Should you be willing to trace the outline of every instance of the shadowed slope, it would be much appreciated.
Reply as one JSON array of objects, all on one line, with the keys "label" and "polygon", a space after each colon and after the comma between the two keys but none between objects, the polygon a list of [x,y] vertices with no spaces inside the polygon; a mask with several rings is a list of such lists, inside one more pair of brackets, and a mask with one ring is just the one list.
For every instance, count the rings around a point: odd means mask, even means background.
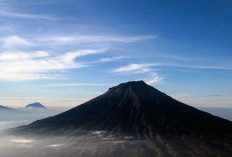
[{"label": "shadowed slope", "polygon": [[[105,131],[109,134],[118,135],[129,135],[141,139],[149,139],[144,149],[147,150],[152,149],[156,153],[165,156],[230,156],[232,153],[232,124],[231,122],[209,114],[177,101],[167,95],[148,85],[141,81],[134,81],[132,82],[123,83],[110,89],[105,93],[85,103],[58,115],[37,121],[27,126],[12,129],[11,132],[19,134],[27,134],[60,135],[64,134],[69,135],[78,135],[98,130]],[[112,150],[117,148],[111,147]]]},{"label": "shadowed slope", "polygon": [[143,135],[151,137],[154,132],[160,132],[170,134],[204,134],[202,133],[211,134],[230,135],[232,130],[232,124],[228,121],[211,115],[179,102],[173,99],[165,94],[146,84],[142,81],[136,81],[132,82],[124,83],[109,89],[106,93],[68,111],[52,117],[37,121],[23,128],[33,130],[34,127],[39,133],[39,128],[47,128],[51,131],[57,131],[57,129],[75,129],[98,130],[104,130],[116,132],[133,133],[137,134],[138,136]]}]

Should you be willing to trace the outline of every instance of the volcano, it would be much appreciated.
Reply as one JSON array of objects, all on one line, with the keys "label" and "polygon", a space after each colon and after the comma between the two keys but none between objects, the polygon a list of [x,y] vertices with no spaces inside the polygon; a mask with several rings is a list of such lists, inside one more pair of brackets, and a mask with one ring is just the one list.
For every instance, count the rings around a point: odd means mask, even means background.
[{"label": "volcano", "polygon": [[34,108],[38,108],[36,109],[42,108],[40,109],[45,109],[47,108],[40,103],[38,102],[34,102],[36,103],[32,103],[25,106],[25,108],[32,108],[30,109]]},{"label": "volcano", "polygon": [[[232,154],[232,122],[212,115],[180,102],[163,93],[142,81],[130,81],[132,82],[123,83],[111,88],[105,93],[83,104],[55,116],[33,122],[32,124],[14,129],[14,132],[21,133],[21,132],[41,134],[59,134],[76,133],[79,131],[95,131],[97,130],[106,131],[113,134],[126,134],[141,139],[149,139],[152,141],[158,141],[163,145],[171,143],[176,146],[182,146],[187,150],[191,151],[189,147],[192,149],[196,148],[197,151],[207,152],[208,150],[212,150],[220,152],[224,155]],[[200,145],[204,145],[204,148],[199,149]]]}]

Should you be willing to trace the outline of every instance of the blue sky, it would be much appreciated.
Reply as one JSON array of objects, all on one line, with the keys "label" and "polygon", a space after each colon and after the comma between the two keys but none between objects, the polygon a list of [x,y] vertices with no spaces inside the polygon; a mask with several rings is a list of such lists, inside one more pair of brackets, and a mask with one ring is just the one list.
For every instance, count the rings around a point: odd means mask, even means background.
[{"label": "blue sky", "polygon": [[232,97],[232,46],[231,42],[232,34],[232,2],[228,0],[178,0],[174,1],[162,0],[149,0],[145,1],[139,0],[130,1],[124,0],[71,0],[67,1],[61,0],[42,0],[38,1],[20,0],[0,0],[0,104],[5,105],[19,107],[31,102],[38,101],[48,106],[60,106],[73,107],[104,92],[110,87],[119,83],[134,80],[144,80],[149,84],[181,101],[196,107],[231,107]]}]

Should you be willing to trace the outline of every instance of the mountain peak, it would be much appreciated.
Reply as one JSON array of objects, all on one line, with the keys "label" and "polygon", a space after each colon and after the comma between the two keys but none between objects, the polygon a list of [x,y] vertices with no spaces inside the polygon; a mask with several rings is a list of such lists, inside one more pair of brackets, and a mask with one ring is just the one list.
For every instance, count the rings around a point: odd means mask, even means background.
[{"label": "mountain peak", "polygon": [[153,90],[153,92],[155,91],[157,92],[158,90],[147,84],[142,80],[138,81],[131,81],[123,83],[120,84],[109,89],[109,92],[120,91],[133,90],[131,91],[138,92],[145,92],[143,91],[152,92],[149,90]]},{"label": "mountain peak", "polygon": [[91,131],[96,130],[105,130],[110,132],[127,133],[135,135],[138,137],[145,137],[154,138],[155,134],[176,135],[182,135],[191,133],[194,134],[211,134],[213,129],[213,135],[231,134],[232,128],[231,122],[227,121],[204,112],[180,102],[163,93],[141,81],[133,81],[129,82],[123,83],[111,88],[105,93],[87,102],[69,110],[58,115],[37,121],[20,129],[34,131],[37,133],[49,133],[53,134],[54,132],[68,130],[87,130]]},{"label": "mountain peak", "polygon": [[36,102],[34,103],[32,103],[25,106],[25,108],[47,108],[41,104],[42,103]]},{"label": "mountain peak", "polygon": [[122,88],[126,89],[124,88],[135,87],[139,87],[144,88],[148,86],[150,85],[148,85],[142,80],[139,81],[131,81],[123,83],[120,84],[111,88],[110,89],[110,90],[115,89],[121,88],[124,89]]},{"label": "mountain peak", "polygon": [[131,99],[131,101],[140,100],[150,100],[151,98],[154,99],[173,99],[155,88],[147,84],[142,80],[139,81],[131,81],[123,83],[120,84],[109,89],[109,91],[104,94],[108,95],[109,97],[112,95],[116,96],[117,95],[123,98],[124,99]]},{"label": "mountain peak", "polygon": [[138,85],[149,86],[142,80],[138,80],[140,81],[130,81],[123,83],[122,83],[117,86],[125,85],[138,86]]}]

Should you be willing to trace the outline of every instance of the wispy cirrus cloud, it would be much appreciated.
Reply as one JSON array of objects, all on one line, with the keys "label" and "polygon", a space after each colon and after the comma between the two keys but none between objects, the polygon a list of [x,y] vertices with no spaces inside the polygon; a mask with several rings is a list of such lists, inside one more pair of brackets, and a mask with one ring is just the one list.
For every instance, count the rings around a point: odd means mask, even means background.
[{"label": "wispy cirrus cloud", "polygon": [[8,36],[1,39],[2,43],[2,46],[5,48],[16,48],[20,47],[31,46],[35,45],[35,44],[31,42],[26,39],[23,38],[16,35],[12,35],[14,36]]},{"label": "wispy cirrus cloud", "polygon": [[145,73],[151,71],[152,71],[152,67],[169,67],[178,68],[195,69],[200,69],[204,70],[204,69],[208,70],[212,69],[213,70],[232,70],[232,67],[230,66],[211,65],[207,65],[191,64],[184,64],[168,63],[164,63],[160,62],[162,63],[155,63],[157,64],[152,63],[138,64],[131,64],[112,70],[112,72],[129,73]]},{"label": "wispy cirrus cloud", "polygon": [[152,72],[151,74],[150,72],[151,77],[147,79],[145,79],[145,82],[150,85],[153,85],[163,80],[163,77],[159,76],[156,72]]},{"label": "wispy cirrus cloud", "polygon": [[[0,54],[0,67],[2,67],[0,74],[0,79],[10,81],[25,80],[48,79],[63,79],[64,77],[59,72],[69,69],[74,69],[87,67],[96,64],[106,62],[110,62],[122,59],[127,57],[125,56],[105,57],[98,59],[95,61],[88,61],[88,59],[84,62],[77,62],[75,58],[91,55],[103,53],[107,51],[108,47],[101,45],[100,48],[94,44],[99,42],[104,43],[112,43],[116,42],[123,43],[128,43],[151,39],[156,38],[155,36],[96,36],[76,36],[72,38],[56,38],[54,35],[54,38],[47,38],[47,41],[45,37],[41,38],[35,38],[31,35],[29,39],[16,35],[12,35],[4,37],[0,40],[3,50]],[[59,42],[64,42],[64,44],[69,41],[73,41],[71,42],[76,46],[70,46],[72,50],[76,48],[79,43],[88,43],[91,48],[89,49],[84,48],[81,50],[77,48],[79,50],[64,51],[62,48],[61,52],[57,52],[56,46],[54,52],[53,50],[54,46],[58,45]],[[56,44],[51,47],[47,45],[52,43]],[[143,68],[141,68],[140,70],[147,70]],[[139,69],[135,72],[139,72]],[[52,52],[51,54],[50,49]]]},{"label": "wispy cirrus cloud", "polygon": [[158,74],[154,68],[155,67],[160,67],[158,68],[167,67],[182,68],[195,69],[210,70],[208,69],[217,70],[232,70],[232,67],[224,66],[215,66],[197,65],[189,65],[185,64],[185,65],[178,64],[160,63],[155,64],[153,63],[145,63],[141,64],[131,64],[121,67],[115,69],[110,72],[124,74],[145,74],[149,77],[145,78],[144,77],[145,82],[151,85],[153,85],[163,80],[165,78]]},{"label": "wispy cirrus cloud", "polygon": [[[28,54],[30,53],[23,53],[24,56],[20,56],[20,54],[13,54],[13,53],[10,55],[0,54],[0,55],[4,56],[5,55],[5,59],[1,59],[0,65],[1,69],[0,75],[0,79],[11,81],[25,80],[46,79],[56,79],[63,78],[63,77],[59,72],[60,70],[73,69],[86,67],[90,65],[83,63],[73,61],[78,57],[84,56],[85,55],[89,55],[101,53],[107,49],[92,50],[86,49],[88,50],[82,50],[74,52],[68,52],[62,55],[49,56],[49,54],[44,52],[39,52]],[[54,74],[51,72],[55,72]],[[41,57],[43,58],[38,58]]]},{"label": "wispy cirrus cloud", "polygon": [[49,56],[49,53],[45,51],[38,51],[30,53],[22,52],[9,52],[11,51],[7,52],[0,53],[0,61],[11,61],[18,60],[27,59],[38,58],[45,57]]},{"label": "wispy cirrus cloud", "polygon": [[1,10],[0,12],[0,16],[10,17],[13,18],[17,18],[30,19],[34,19],[49,20],[61,20],[61,19],[50,15],[38,14],[23,13],[8,11]]},{"label": "wispy cirrus cloud", "polygon": [[108,86],[106,87],[110,86],[108,87],[113,86],[116,84],[111,84],[97,83],[58,83],[54,84],[47,84],[43,86],[54,87],[67,87],[82,86]]},{"label": "wispy cirrus cloud", "polygon": [[197,69],[207,69],[222,70],[232,70],[232,67],[230,66],[221,66],[207,65],[188,65],[186,66],[181,66],[183,67]]},{"label": "wispy cirrus cloud", "polygon": [[65,62],[69,63],[74,61],[75,58],[84,56],[89,55],[102,53],[106,52],[107,48],[101,48],[103,49],[91,50],[86,50],[71,52],[69,52],[63,55],[59,56],[59,58]]},{"label": "wispy cirrus cloud", "polygon": [[127,36],[105,36],[87,35],[77,35],[75,36],[57,36],[41,38],[40,40],[43,41],[47,42],[47,41],[55,43],[64,44],[74,44],[81,43],[98,42],[114,42],[129,43],[136,42],[144,40],[154,39],[158,37],[153,35],[141,36],[131,36],[133,37]]},{"label": "wispy cirrus cloud", "polygon": [[147,84],[153,85],[163,80],[163,77],[159,76],[159,74],[152,68],[158,66],[161,64],[147,63],[143,63],[145,64],[131,64],[112,70],[111,72],[115,73],[130,74],[146,74],[148,77],[144,79]]},{"label": "wispy cirrus cloud", "polygon": [[55,35],[51,36],[40,36],[32,37],[29,39],[16,35],[9,35],[11,36],[6,36],[1,38],[0,41],[2,42],[2,46],[6,48],[18,47],[27,46],[33,46],[38,45],[46,47],[48,45],[72,45],[89,43],[89,44],[93,45],[96,43],[103,43],[107,44],[112,43],[132,43],[145,40],[154,39],[158,37],[150,35],[146,36],[112,36],[114,35],[107,36],[103,36],[87,35],[89,36],[84,35],[66,36],[59,36]]},{"label": "wispy cirrus cloud", "polygon": [[180,68],[195,69],[210,70],[208,69],[217,70],[232,70],[232,67],[226,66],[214,66],[196,65],[186,65],[188,64],[183,65],[179,64],[161,63],[153,64],[155,63],[144,63],[142,64],[131,64],[124,66],[111,70],[112,73],[123,74],[131,75],[140,74],[144,74],[148,77],[144,78],[144,79],[147,84],[153,85],[164,80],[164,77],[160,76],[156,71],[158,71],[154,69],[154,67],[158,67],[160,68],[165,67]]},{"label": "wispy cirrus cloud", "polygon": [[125,66],[112,70],[112,72],[121,73],[145,73],[151,71],[151,69],[150,68],[155,66],[159,66],[159,64],[145,63],[147,64],[130,64],[126,66]]},{"label": "wispy cirrus cloud", "polygon": [[117,56],[115,57],[107,57],[101,58],[97,61],[96,62],[96,63],[109,62],[115,61],[127,58],[132,58],[128,56]]}]

